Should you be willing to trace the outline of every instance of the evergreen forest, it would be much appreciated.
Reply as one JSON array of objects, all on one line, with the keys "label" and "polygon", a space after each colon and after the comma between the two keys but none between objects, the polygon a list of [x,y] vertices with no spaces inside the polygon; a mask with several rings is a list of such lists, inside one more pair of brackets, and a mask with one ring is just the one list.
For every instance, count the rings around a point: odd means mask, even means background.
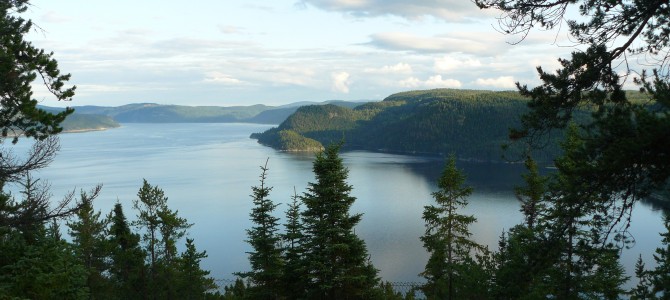
[{"label": "evergreen forest", "polygon": [[[561,61],[561,69],[551,73],[537,69],[542,85],[532,88],[518,83],[518,92],[490,92],[459,90],[414,91],[392,95],[383,101],[350,108],[327,105],[302,107],[276,129],[254,136],[262,142],[288,151],[296,147],[317,150],[312,166],[314,178],[303,192],[295,191],[281,219],[266,179],[273,174],[269,160],[260,168],[258,184],[250,188],[252,226],[246,229],[250,270],[237,270],[237,281],[222,287],[199,264],[208,254],[186,235],[193,224],[171,209],[163,189],[144,180],[129,208],[117,203],[110,212],[95,211],[95,200],[102,186],[65,195],[61,200],[53,199],[48,186],[33,174],[55,160],[64,123],[73,113],[72,109],[48,112],[38,106],[30,86],[39,76],[56,101],[71,101],[77,88],[66,86],[71,75],[62,73],[54,56],[24,40],[33,23],[20,17],[28,8],[29,0],[0,1],[0,132],[0,299],[623,299],[670,299],[670,216],[665,215],[661,243],[653,255],[653,268],[640,258],[633,277],[626,275],[620,262],[621,251],[634,241],[627,232],[636,203],[650,196],[667,194],[670,174],[670,85],[667,65],[634,73],[640,92],[626,93],[616,62],[624,55],[669,53],[670,8],[667,1],[594,1],[473,0],[481,8],[502,10],[501,32],[508,33],[557,26],[571,4],[583,18],[567,22],[571,36],[586,48]],[[351,193],[356,184],[348,182],[348,171],[338,153],[347,148],[442,154],[447,157],[430,205],[425,205],[422,218],[426,230],[418,241],[430,255],[420,275],[426,280],[407,291],[399,291],[379,276],[363,240],[356,235],[356,226],[366,216],[349,212],[356,199]],[[456,165],[457,159],[499,160],[498,145],[509,143],[527,168],[522,185],[515,190],[524,219],[520,224],[502,232],[496,250],[477,244],[469,229],[478,217],[461,213],[473,191]],[[537,161],[550,159],[557,172],[541,176]],[[6,145],[32,142],[32,148],[18,155]],[[14,194],[7,191],[8,184],[21,185],[21,192]],[[617,39],[626,41],[620,47],[611,46]],[[536,157],[541,150],[548,156]]]}]

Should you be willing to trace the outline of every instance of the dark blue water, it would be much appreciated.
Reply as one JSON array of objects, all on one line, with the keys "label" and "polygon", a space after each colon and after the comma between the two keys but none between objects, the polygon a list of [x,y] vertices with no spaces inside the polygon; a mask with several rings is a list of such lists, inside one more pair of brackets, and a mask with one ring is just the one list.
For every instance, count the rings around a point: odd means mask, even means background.
[{"label": "dark blue water", "polygon": [[[165,190],[170,208],[178,210],[180,215],[195,224],[189,232],[198,249],[207,251],[209,257],[203,261],[203,266],[211,271],[214,278],[233,279],[232,273],[248,269],[245,229],[251,226],[248,215],[251,209],[251,186],[259,184],[260,166],[269,158],[268,184],[274,187],[270,198],[280,205],[276,214],[282,218],[294,189],[300,194],[312,179],[312,154],[283,153],[260,145],[248,138],[250,133],[263,131],[271,126],[248,124],[124,124],[121,128],[104,131],[61,135],[61,150],[55,162],[35,176],[50,181],[55,202],[72,189],[89,189],[99,183],[103,183],[103,190],[94,207],[106,215],[117,201],[123,204],[127,217],[134,219],[132,204],[143,178]],[[385,281],[416,281],[428,258],[418,238],[425,232],[421,217],[424,206],[432,203],[431,192],[436,190],[436,181],[443,167],[443,159],[357,151],[341,153],[350,172],[349,182],[354,188],[352,194],[358,199],[351,210],[365,215],[355,232],[366,241],[373,262]],[[512,192],[513,186],[520,184],[521,166],[506,164],[477,164],[460,162],[458,166],[464,169],[475,191],[463,213],[476,215],[478,222],[470,228],[474,238],[494,249],[502,231],[520,222],[519,205]],[[639,203],[634,212],[632,232],[637,241],[635,247],[623,253],[624,264],[631,271],[639,253],[643,254],[648,267],[653,266],[651,254],[660,241],[658,232],[662,230],[661,213]],[[24,141],[18,147],[26,147]]]}]

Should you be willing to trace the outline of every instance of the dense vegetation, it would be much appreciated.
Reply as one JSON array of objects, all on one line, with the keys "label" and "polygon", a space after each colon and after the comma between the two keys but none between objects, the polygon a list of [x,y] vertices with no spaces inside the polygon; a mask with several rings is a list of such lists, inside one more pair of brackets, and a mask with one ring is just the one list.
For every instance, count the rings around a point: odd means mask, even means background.
[{"label": "dense vegetation", "polygon": [[73,115],[68,116],[62,124],[64,132],[72,132],[94,130],[99,130],[119,127],[121,125],[110,117],[101,115],[79,114],[75,112]]},{"label": "dense vegetation", "polygon": [[[332,105],[302,107],[277,127],[260,134],[254,134],[251,138],[257,138],[260,143],[282,150],[303,150],[301,139],[308,138],[326,144],[345,140],[344,148],[424,154],[438,154],[455,153],[459,158],[486,161],[496,161],[503,160],[503,155],[510,159],[518,159],[519,149],[514,145],[505,153],[500,145],[508,143],[509,128],[520,125],[519,116],[528,111],[526,99],[514,92],[503,92],[447,89],[434,90],[405,92],[392,95],[380,102],[371,102],[351,109]],[[536,155],[542,160],[557,156],[560,151],[556,139],[551,139],[543,151],[537,151]],[[288,131],[299,134],[280,138],[279,133]]]},{"label": "dense vegetation", "polygon": [[[61,74],[52,56],[22,40],[32,24],[16,15],[27,10],[28,0],[0,1],[0,27],[4,34],[0,42],[1,129],[3,139],[18,131],[36,142],[21,158],[2,148],[0,160],[0,299],[294,299],[413,299],[417,293],[431,299],[566,299],[670,299],[670,217],[665,216],[661,244],[654,253],[655,268],[647,269],[640,258],[636,267],[637,285],[626,291],[622,285],[628,281],[619,262],[620,250],[631,242],[627,231],[631,211],[638,200],[660,189],[667,189],[670,172],[670,109],[670,85],[665,64],[654,70],[651,81],[643,70],[635,81],[652,101],[635,101],[627,97],[613,63],[622,53],[668,55],[670,14],[668,1],[595,1],[475,0],[481,8],[495,7],[502,10],[505,32],[522,32],[536,26],[552,28],[570,5],[578,4],[583,20],[567,22],[572,37],[590,47],[561,62],[563,68],[553,75],[538,69],[544,84],[532,89],[519,85],[521,94],[530,97],[529,108],[510,136],[515,139],[525,138],[531,148],[548,129],[562,129],[561,152],[554,161],[557,171],[548,177],[540,176],[530,152],[526,159],[525,185],[516,190],[525,221],[502,233],[498,249],[491,250],[474,243],[467,228],[477,218],[458,213],[472,191],[450,157],[433,196],[435,203],[424,208],[425,233],[420,239],[430,256],[423,274],[427,281],[417,290],[401,296],[382,283],[369,259],[364,241],[357,237],[354,229],[363,216],[348,213],[355,200],[350,193],[353,187],[346,182],[348,173],[338,155],[339,144],[332,144],[317,155],[313,165],[315,179],[301,196],[296,195],[286,214],[284,230],[279,229],[280,219],[272,214],[277,206],[268,198],[272,188],[265,185],[268,167],[262,167],[260,186],[252,187],[252,228],[247,230],[251,271],[239,273],[248,283],[240,279],[222,295],[208,292],[214,284],[199,264],[206,254],[197,250],[192,239],[186,239],[185,252],[177,253],[176,247],[192,224],[169,208],[163,190],[144,181],[133,204],[136,220],[128,223],[120,203],[104,218],[92,208],[100,186],[77,197],[72,193],[59,202],[52,201],[48,188],[30,175],[50,163],[58,149],[56,134],[62,131],[63,120],[73,112],[69,109],[53,114],[36,107],[30,87],[38,72],[56,99],[66,100],[74,95],[74,88],[63,88],[69,76]],[[385,133],[387,139],[413,129],[418,137],[405,137],[412,147],[423,145],[422,129],[465,144],[468,140],[449,131],[461,130],[460,136],[479,134],[485,130],[463,126],[476,120],[477,127],[494,130],[487,121],[506,129],[504,121],[513,119],[516,94],[457,91],[462,99],[450,96],[447,90],[395,94],[382,102],[351,109],[332,106],[303,108],[279,127],[305,136],[322,131],[325,141],[344,139],[364,143],[359,133],[372,140]],[[489,154],[470,145],[437,145],[442,151]],[[8,182],[23,185],[20,195],[9,195],[3,188]],[[65,220],[71,242],[62,238],[58,223]],[[617,38],[628,39],[622,46],[608,49]],[[576,115],[585,108],[592,112],[590,120]],[[639,36],[639,48],[628,49]]]}]

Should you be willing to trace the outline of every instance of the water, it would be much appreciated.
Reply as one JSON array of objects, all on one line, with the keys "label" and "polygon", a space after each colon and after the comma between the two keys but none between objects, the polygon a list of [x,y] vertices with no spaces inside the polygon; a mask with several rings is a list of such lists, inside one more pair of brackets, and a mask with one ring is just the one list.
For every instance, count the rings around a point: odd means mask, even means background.
[{"label": "water", "polygon": [[[214,278],[231,279],[233,272],[248,270],[246,235],[244,230],[251,227],[248,215],[251,209],[251,186],[259,184],[260,167],[269,158],[267,184],[274,187],[270,198],[280,205],[276,214],[282,218],[295,188],[300,195],[309,182],[314,180],[312,170],[312,154],[279,152],[260,145],[248,138],[250,133],[263,131],[271,126],[250,124],[125,124],[120,128],[104,131],[61,135],[61,151],[53,163],[35,176],[50,181],[55,201],[71,190],[89,189],[102,182],[103,189],[94,206],[106,215],[117,201],[122,204],[129,219],[135,219],[132,203],[144,179],[164,190],[170,207],[194,225],[189,232],[199,250],[206,250],[209,257],[203,260],[203,267],[210,270]],[[342,153],[345,165],[350,169],[349,184],[353,185],[353,195],[358,199],[352,208],[352,213],[364,213],[363,218],[355,232],[366,241],[372,261],[385,281],[419,281],[418,273],[422,271],[428,258],[418,238],[425,232],[421,216],[425,205],[432,203],[431,193],[437,189],[435,182],[443,167],[443,158],[411,156],[356,151]],[[472,164],[460,162],[458,166],[466,171],[468,182],[475,190],[463,214],[474,214],[479,221],[470,228],[476,240],[495,250],[501,232],[521,222],[522,218],[512,188],[520,183],[520,174],[524,172],[523,166],[506,164]],[[633,215],[631,231],[637,241],[635,247],[622,253],[624,264],[631,275],[637,256],[642,253],[648,268],[653,266],[652,252],[660,242],[658,232],[662,231],[661,213],[644,204],[638,204]],[[19,148],[27,146],[25,142],[20,142]]]}]

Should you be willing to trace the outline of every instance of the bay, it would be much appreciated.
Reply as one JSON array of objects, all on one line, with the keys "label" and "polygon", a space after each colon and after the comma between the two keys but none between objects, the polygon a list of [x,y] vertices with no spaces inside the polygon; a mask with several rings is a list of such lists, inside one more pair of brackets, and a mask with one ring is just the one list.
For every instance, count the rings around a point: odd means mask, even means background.
[{"label": "bay", "polygon": [[[233,279],[232,273],[248,270],[246,235],[245,230],[251,226],[248,215],[251,209],[251,186],[259,184],[260,167],[268,160],[268,185],[274,187],[269,197],[276,203],[281,203],[275,215],[282,218],[293,193],[302,194],[309,182],[314,180],[312,169],[313,154],[280,152],[258,144],[249,138],[250,133],[263,131],[272,126],[253,124],[147,124],[125,123],[120,129],[60,135],[61,151],[51,165],[34,176],[50,182],[55,202],[69,191],[87,190],[101,183],[104,187],[94,206],[104,214],[108,213],[117,201],[121,203],[129,219],[135,219],[132,203],[144,179],[164,190],[170,207],[193,224],[187,237],[194,238],[198,249],[207,251],[208,256],[201,265],[217,279]],[[436,184],[444,163],[443,157],[423,157],[361,151],[341,153],[350,174],[348,182],[353,186],[352,195],[357,198],[351,213],[363,213],[362,221],[356,228],[356,233],[365,240],[373,263],[380,271],[380,276],[385,280],[397,282],[411,282],[422,281],[418,275],[423,269],[428,257],[418,238],[425,232],[422,217],[423,207],[432,203],[431,193],[437,189]],[[471,227],[473,238],[495,250],[502,231],[522,222],[518,203],[512,191],[515,185],[521,184],[520,175],[525,171],[521,165],[458,162],[458,167],[465,170],[468,184],[476,189],[463,213],[476,215],[478,222]],[[634,248],[623,251],[622,260],[630,275],[637,257],[641,253],[648,267],[653,267],[652,252],[660,243],[659,232],[663,230],[661,212],[639,202],[633,213],[630,232],[636,241]],[[27,143],[21,140],[15,152],[24,151]]]}]

